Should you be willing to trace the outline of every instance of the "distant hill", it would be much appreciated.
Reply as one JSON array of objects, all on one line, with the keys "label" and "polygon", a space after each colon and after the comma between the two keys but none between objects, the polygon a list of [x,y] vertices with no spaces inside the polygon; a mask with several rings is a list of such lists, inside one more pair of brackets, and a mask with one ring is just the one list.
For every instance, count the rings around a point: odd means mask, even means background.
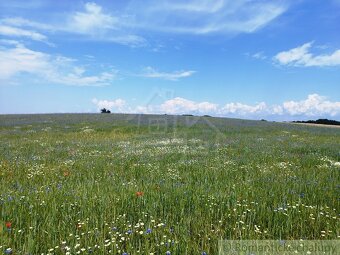
[{"label": "distant hill", "polygon": [[339,121],[324,119],[319,119],[317,120],[300,121],[292,121],[295,123],[304,123],[315,124],[332,125],[340,125],[340,122]]}]

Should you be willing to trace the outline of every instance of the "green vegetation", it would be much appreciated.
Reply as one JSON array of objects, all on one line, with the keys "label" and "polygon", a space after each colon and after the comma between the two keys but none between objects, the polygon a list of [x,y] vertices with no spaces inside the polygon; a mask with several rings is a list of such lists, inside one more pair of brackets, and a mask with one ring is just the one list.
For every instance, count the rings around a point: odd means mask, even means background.
[{"label": "green vegetation", "polygon": [[183,116],[175,116],[96,114],[60,115],[16,115],[0,116],[0,245],[2,252],[17,254],[111,254],[192,254],[216,254],[218,239],[340,239],[339,209],[340,153],[340,129],[244,120]]}]

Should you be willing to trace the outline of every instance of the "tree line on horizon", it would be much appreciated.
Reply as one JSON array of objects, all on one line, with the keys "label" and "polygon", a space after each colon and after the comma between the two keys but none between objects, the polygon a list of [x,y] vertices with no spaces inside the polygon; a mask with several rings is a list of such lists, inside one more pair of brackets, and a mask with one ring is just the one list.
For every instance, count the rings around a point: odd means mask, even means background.
[{"label": "tree line on horizon", "polygon": [[295,123],[307,123],[316,124],[333,125],[340,125],[340,122],[339,121],[324,119],[319,119],[317,120],[300,121],[292,121]]}]

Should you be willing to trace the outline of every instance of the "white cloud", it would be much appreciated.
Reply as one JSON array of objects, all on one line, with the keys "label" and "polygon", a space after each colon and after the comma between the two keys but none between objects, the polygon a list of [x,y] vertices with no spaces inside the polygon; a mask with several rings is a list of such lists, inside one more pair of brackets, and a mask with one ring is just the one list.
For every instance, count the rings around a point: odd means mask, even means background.
[{"label": "white cloud", "polygon": [[284,111],[291,115],[296,115],[317,116],[328,115],[332,116],[339,115],[340,113],[340,102],[332,102],[327,100],[326,97],[321,96],[317,94],[310,94],[312,95],[308,95],[307,99],[300,101],[288,101],[283,103],[283,107]]},{"label": "white cloud", "polygon": [[0,23],[0,35],[11,37],[25,37],[34,40],[38,41],[47,42],[47,38],[46,36],[42,34],[31,30],[23,29],[5,25],[1,25]]},{"label": "white cloud", "polygon": [[27,48],[22,44],[18,43],[13,47],[0,47],[0,80],[12,80],[19,75],[24,74],[32,75],[32,77],[38,77],[42,81],[47,81],[52,83],[76,86],[98,86],[109,85],[115,77],[115,72],[111,71],[109,72],[105,72],[95,75],[86,75],[86,70],[81,67],[75,65],[76,60],[75,60],[61,56],[55,56],[41,52],[35,51]]},{"label": "white cloud", "polygon": [[256,59],[265,60],[267,58],[264,54],[264,52],[260,51],[262,52],[258,52],[250,56]]},{"label": "white cloud", "polygon": [[0,78],[4,80],[10,78],[16,74],[21,72],[32,73],[36,74],[46,67],[47,63],[49,63],[49,56],[40,52],[33,51],[18,43],[14,48],[3,48],[5,49],[0,48]]},{"label": "white cloud", "polygon": [[174,114],[197,113],[195,114],[206,113],[211,113],[216,111],[218,106],[219,105],[207,102],[196,102],[182,98],[178,97],[176,97],[176,98],[165,101],[164,103],[160,105],[160,111],[165,113]]},{"label": "white cloud", "polygon": [[227,104],[219,110],[219,113],[224,116],[233,115],[242,117],[243,116],[247,116],[249,117],[256,116],[260,117],[284,115],[289,116],[296,116],[298,115],[307,117],[310,116],[318,117],[331,116],[340,116],[340,102],[336,102],[328,101],[326,97],[315,94],[311,94],[307,96],[307,99],[299,101],[286,101],[279,105],[268,105],[264,102],[259,103],[255,105],[250,105],[239,103],[229,103]]},{"label": "white cloud", "polygon": [[97,40],[101,40],[103,41],[115,43],[132,47],[143,47],[147,45],[147,41],[142,37],[137,35],[127,34],[129,35],[119,35],[113,36],[108,35],[101,38],[102,39],[97,38]]},{"label": "white cloud", "polygon": [[155,112],[152,106],[137,106],[134,111],[134,112],[131,113],[135,113],[148,114],[153,113],[157,113],[159,112]]},{"label": "white cloud", "polygon": [[328,98],[315,94],[310,94],[305,100],[297,101],[286,101],[278,105],[269,105],[263,102],[253,105],[245,104],[238,102],[234,102],[228,103],[223,106],[209,102],[198,102],[179,97],[177,97],[165,101],[159,105],[146,105],[132,106],[127,104],[123,99],[109,100],[103,100],[93,99],[92,102],[96,105],[98,109],[105,108],[113,110],[116,112],[133,113],[158,114],[187,114],[202,115],[207,114],[215,116],[231,117],[235,117],[255,119],[269,118],[270,119],[279,117],[286,120],[293,119],[302,119],[311,117],[316,118],[321,118],[340,117],[340,102],[333,102],[326,99]]},{"label": "white cloud", "polygon": [[134,0],[130,2],[128,12],[134,19],[127,24],[130,26],[135,26],[142,29],[149,30],[154,30],[162,32],[184,33],[193,34],[228,33],[252,33],[266,25],[286,11],[288,4],[282,3],[287,1],[274,2],[266,0],[258,1],[254,1],[240,0],[236,1],[220,0],[190,0],[184,2],[180,0],[146,0],[144,1]]},{"label": "white cloud", "polygon": [[33,31],[32,28],[40,31],[44,31],[50,33],[65,33],[78,35],[77,39],[86,39],[111,42],[135,47],[148,45],[146,39],[138,34],[153,31],[164,33],[205,34],[218,33],[228,34],[249,33],[254,32],[268,24],[287,10],[288,4],[291,0],[284,0],[275,2],[268,0],[256,0],[252,1],[244,0],[233,1],[223,0],[189,0],[184,2],[181,0],[131,0],[125,2],[123,6],[117,9],[113,13],[109,10],[98,4],[91,2],[84,3],[83,9],[78,11],[63,14],[58,17],[58,22],[52,23],[47,20],[46,22],[38,22],[25,19],[18,17],[8,17],[1,20],[3,34],[14,36],[24,36],[30,39],[47,42],[46,36],[39,32]]},{"label": "white cloud", "polygon": [[317,66],[321,67],[324,66],[335,66],[340,65],[340,50],[337,50],[330,54],[317,55],[313,55],[310,50],[314,42],[309,42],[300,46],[287,51],[279,52],[273,59],[280,64],[284,65],[297,66],[306,66],[304,67]]},{"label": "white cloud", "polygon": [[[50,33],[61,33],[76,34],[78,39],[84,39],[98,41],[103,41],[116,43],[133,47],[139,47],[147,45],[146,40],[142,37],[129,32],[124,25],[125,23],[123,16],[115,16],[103,10],[102,6],[92,2],[84,3],[84,10],[72,13],[64,14],[64,17],[57,23],[42,23],[33,21],[19,17],[4,18],[0,20],[0,26],[4,23],[2,30],[4,30],[3,34],[8,35],[25,36],[31,39],[47,42],[47,37],[37,32],[30,30],[32,28]],[[0,28],[0,35],[1,33],[1,26]]]},{"label": "white cloud", "polygon": [[92,98],[92,103],[94,103],[97,107],[99,109],[105,108],[111,110],[111,111],[114,110],[120,112],[124,112],[124,106],[126,105],[126,101],[122,99],[119,98],[114,100],[99,100],[95,98],[93,100]]},{"label": "white cloud", "polygon": [[19,17],[9,17],[1,19],[1,23],[12,26],[17,27],[26,27],[33,28],[38,30],[42,30],[53,31],[56,29],[53,26],[47,23],[41,23],[33,21]]},{"label": "white cloud", "polygon": [[183,71],[167,72],[160,72],[151,67],[146,67],[144,73],[139,76],[150,78],[157,78],[167,80],[176,81],[182,78],[190,77],[191,76],[196,72],[191,70],[187,71]]},{"label": "white cloud", "polygon": [[0,44],[9,45],[19,45],[20,43],[20,42],[16,40],[6,39],[0,39]]},{"label": "white cloud", "polygon": [[146,40],[142,37],[131,33],[127,33],[124,27],[125,19],[120,16],[116,16],[104,11],[101,5],[91,2],[89,2],[84,4],[84,11],[70,14],[64,26],[58,28],[58,30],[67,32],[72,33],[81,34],[85,36],[89,36],[91,40],[112,42],[124,45],[128,45],[134,47],[146,46]]},{"label": "white cloud", "polygon": [[283,107],[280,105],[275,105],[271,107],[271,114],[278,115],[282,115],[284,112]]},{"label": "white cloud", "polygon": [[90,2],[85,4],[84,8],[85,8],[84,12],[77,12],[70,16],[68,24],[70,29],[78,33],[86,33],[84,34],[90,33],[90,34],[105,30],[110,29],[114,29],[116,24],[118,23],[118,18],[112,16],[103,12],[102,7],[94,3]]},{"label": "white cloud", "polygon": [[268,108],[267,105],[263,102],[260,103],[254,106],[249,105],[240,103],[229,103],[224,106],[221,110],[221,114],[227,115],[230,114],[242,116],[245,115],[262,114],[267,111]]},{"label": "white cloud", "polygon": [[154,7],[155,9],[160,8],[160,9],[165,8],[169,10],[176,11],[199,12],[210,13],[215,13],[219,11],[223,8],[225,4],[224,0],[209,1],[199,0],[195,0],[191,1],[185,1],[187,2],[180,1],[182,2],[176,1],[163,1],[163,7],[157,6],[159,7]]}]

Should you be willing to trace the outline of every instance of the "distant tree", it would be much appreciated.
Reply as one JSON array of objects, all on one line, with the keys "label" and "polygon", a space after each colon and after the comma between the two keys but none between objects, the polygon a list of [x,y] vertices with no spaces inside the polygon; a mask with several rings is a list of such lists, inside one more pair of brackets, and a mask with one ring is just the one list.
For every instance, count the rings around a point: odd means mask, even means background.
[{"label": "distant tree", "polygon": [[101,113],[111,113],[111,111],[106,109],[107,108],[102,108],[101,111]]}]

